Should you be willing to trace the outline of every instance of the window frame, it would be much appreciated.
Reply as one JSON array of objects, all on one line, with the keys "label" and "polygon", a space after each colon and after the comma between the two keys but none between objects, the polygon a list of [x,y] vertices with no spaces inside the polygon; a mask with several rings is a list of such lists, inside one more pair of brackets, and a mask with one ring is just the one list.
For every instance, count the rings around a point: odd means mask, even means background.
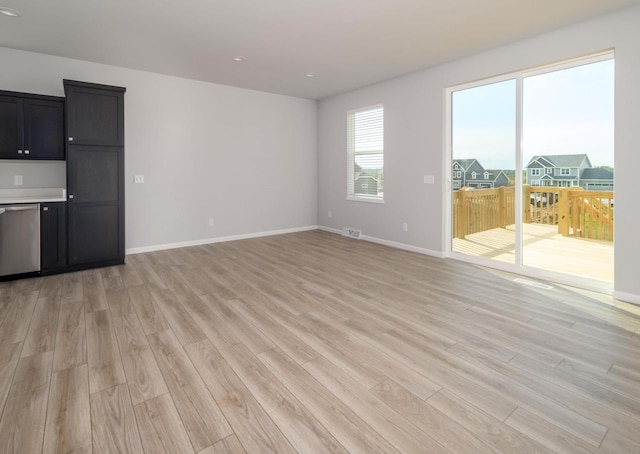
[{"label": "window frame", "polygon": [[[384,179],[385,157],[385,119],[384,104],[380,103],[359,108],[353,109],[347,111],[347,193],[346,200],[373,203],[384,204],[384,188],[381,196],[368,195],[355,193],[356,180],[355,175],[356,156],[361,155],[373,155],[377,154],[382,155],[382,174]],[[362,112],[376,110],[382,109],[382,152],[359,152],[355,151],[355,137],[353,137],[355,129],[355,124],[352,128],[352,124],[355,120],[355,115]]]}]

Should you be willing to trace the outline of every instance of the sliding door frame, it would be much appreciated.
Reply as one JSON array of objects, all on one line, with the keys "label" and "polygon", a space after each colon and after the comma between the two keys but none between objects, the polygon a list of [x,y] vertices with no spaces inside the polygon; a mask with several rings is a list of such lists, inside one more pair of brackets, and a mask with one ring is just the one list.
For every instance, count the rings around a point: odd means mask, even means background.
[{"label": "sliding door frame", "polygon": [[[444,216],[443,249],[445,257],[503,271],[608,294],[612,294],[614,285],[610,283],[523,265],[523,171],[524,166],[522,149],[523,123],[523,82],[525,78],[613,59],[615,58],[613,48],[604,51],[551,64],[474,81],[445,88],[444,125],[444,138],[445,150],[443,163],[444,187]],[[452,105],[453,93],[460,91],[515,79],[516,85],[515,94],[516,98],[515,171],[515,224],[515,263],[501,262],[490,258],[468,255],[452,250],[452,205],[453,201],[452,178]]]}]

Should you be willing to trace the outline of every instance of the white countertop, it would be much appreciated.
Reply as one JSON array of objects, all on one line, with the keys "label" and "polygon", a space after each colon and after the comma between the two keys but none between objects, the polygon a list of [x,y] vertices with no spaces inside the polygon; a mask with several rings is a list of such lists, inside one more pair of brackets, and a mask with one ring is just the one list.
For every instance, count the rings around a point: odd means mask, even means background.
[{"label": "white countertop", "polygon": [[66,201],[66,188],[25,188],[23,189],[0,189],[0,204],[32,203],[53,202],[62,202]]}]

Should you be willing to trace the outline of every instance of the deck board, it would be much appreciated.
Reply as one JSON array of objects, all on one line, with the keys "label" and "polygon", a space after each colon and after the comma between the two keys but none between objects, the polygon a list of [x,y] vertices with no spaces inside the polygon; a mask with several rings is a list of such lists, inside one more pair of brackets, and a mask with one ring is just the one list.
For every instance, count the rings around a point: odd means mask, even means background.
[{"label": "deck board", "polygon": [[[567,237],[558,234],[556,226],[540,224],[524,224],[523,237],[523,261],[525,266],[592,279],[609,283],[613,283],[613,242]],[[458,238],[453,239],[452,246],[453,251],[475,256],[491,258],[498,261],[509,263],[515,263],[515,226],[511,225],[504,229],[498,228],[467,235],[464,239]]]}]

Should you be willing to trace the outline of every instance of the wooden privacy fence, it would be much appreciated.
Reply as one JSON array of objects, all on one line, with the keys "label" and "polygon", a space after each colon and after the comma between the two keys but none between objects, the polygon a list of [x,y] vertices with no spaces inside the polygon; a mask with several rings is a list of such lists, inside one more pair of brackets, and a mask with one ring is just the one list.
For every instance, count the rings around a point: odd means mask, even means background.
[{"label": "wooden privacy fence", "polygon": [[[553,225],[558,225],[558,232],[564,236],[613,241],[614,212],[613,191],[589,191],[578,188],[566,188],[531,186],[525,185],[523,189],[524,202],[523,207],[523,222]],[[453,238],[463,238],[467,235],[497,228],[504,228],[515,223],[515,187],[503,187],[492,189],[481,189],[463,188],[453,193]]]}]

